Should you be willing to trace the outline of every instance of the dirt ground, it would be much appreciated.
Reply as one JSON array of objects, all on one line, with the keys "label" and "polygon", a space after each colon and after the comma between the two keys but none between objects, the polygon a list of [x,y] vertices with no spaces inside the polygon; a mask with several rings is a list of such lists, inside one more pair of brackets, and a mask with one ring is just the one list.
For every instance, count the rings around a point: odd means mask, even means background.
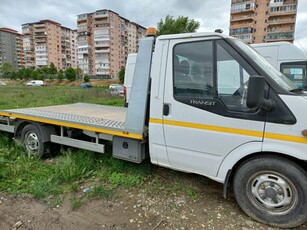
[{"label": "dirt ground", "polygon": [[[0,193],[0,229],[3,230],[39,230],[43,229],[50,230],[75,230],[118,229],[130,230],[141,229],[147,230],[164,229],[176,229],[181,230],[196,229],[226,229],[235,230],[239,229],[243,230],[258,229],[271,230],[276,229],[254,221],[243,213],[237,204],[232,194],[225,200],[222,195],[222,185],[210,180],[204,180],[199,176],[182,174],[184,179],[179,181],[185,189],[187,185],[195,193],[183,193],[182,191],[170,190],[155,191],[155,187],[151,186],[152,190],[148,191],[146,184],[139,188],[118,188],[115,194],[110,198],[101,198],[88,201],[75,211],[72,210],[70,202],[70,194],[66,195],[62,203],[55,208],[50,208],[44,201],[38,201],[31,197],[27,196],[20,196],[14,197],[11,195]],[[302,225],[299,229],[307,229],[307,225]],[[167,186],[167,178],[164,182],[162,179],[163,186]],[[82,195],[82,187],[79,194]]]}]

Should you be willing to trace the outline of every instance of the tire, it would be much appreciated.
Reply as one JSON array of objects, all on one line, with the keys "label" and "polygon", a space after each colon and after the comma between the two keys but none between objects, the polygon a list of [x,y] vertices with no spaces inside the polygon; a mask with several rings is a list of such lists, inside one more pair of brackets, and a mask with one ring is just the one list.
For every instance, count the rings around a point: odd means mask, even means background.
[{"label": "tire", "polygon": [[234,192],[237,201],[242,210],[248,215],[259,222],[276,227],[287,228],[297,227],[307,221],[307,174],[300,166],[286,158],[278,156],[268,156],[255,157],[243,162],[235,172],[233,184]]},{"label": "tire", "polygon": [[26,152],[29,156],[32,156],[40,158],[43,157],[44,154],[48,148],[48,144],[43,142],[42,141],[42,135],[40,131],[37,127],[32,124],[27,124],[22,130],[21,134],[21,138],[22,144]]}]

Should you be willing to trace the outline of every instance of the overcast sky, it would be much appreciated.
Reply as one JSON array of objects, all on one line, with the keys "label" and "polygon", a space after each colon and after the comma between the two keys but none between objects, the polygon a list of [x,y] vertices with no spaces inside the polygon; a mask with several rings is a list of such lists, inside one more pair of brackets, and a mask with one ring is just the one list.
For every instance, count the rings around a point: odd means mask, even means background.
[{"label": "overcast sky", "polygon": [[[46,19],[54,20],[69,28],[76,29],[77,15],[82,13],[93,12],[100,9],[109,9],[116,12],[120,15],[145,27],[156,26],[158,21],[168,15],[172,15],[176,17],[181,15],[198,20],[201,24],[199,31],[213,31],[217,28],[223,29],[225,34],[228,34],[229,21],[230,15],[230,0],[157,0],[153,1],[147,0],[56,0],[0,0],[0,27],[8,27],[21,32],[21,24]],[[297,46],[303,46],[307,51],[307,0],[299,0],[295,38]]]}]

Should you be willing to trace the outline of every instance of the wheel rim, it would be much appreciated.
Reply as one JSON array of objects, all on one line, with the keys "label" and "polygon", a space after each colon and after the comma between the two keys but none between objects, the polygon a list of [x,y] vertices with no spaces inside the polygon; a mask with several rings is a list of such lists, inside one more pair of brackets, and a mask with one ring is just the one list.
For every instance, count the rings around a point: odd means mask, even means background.
[{"label": "wheel rim", "polygon": [[275,215],[287,214],[295,207],[298,201],[298,196],[297,191],[295,187],[291,181],[282,175],[275,172],[262,172],[256,174],[252,176],[248,182],[247,192],[249,200],[260,210]]},{"label": "wheel rim", "polygon": [[31,131],[30,131],[26,133],[25,137],[24,144],[28,153],[28,154],[33,155],[37,155],[38,152],[40,147],[39,139],[36,133]]}]

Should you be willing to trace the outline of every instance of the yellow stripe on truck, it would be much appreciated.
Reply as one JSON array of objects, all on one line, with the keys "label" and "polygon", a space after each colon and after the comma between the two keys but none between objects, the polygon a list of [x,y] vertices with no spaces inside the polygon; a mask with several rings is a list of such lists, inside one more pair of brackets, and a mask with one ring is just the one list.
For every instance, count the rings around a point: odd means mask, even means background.
[{"label": "yellow stripe on truck", "polygon": [[117,136],[127,137],[130,138],[134,139],[143,140],[143,136],[141,135],[130,133],[123,133],[123,132],[106,129],[94,127],[83,125],[72,123],[59,121],[48,119],[35,117],[18,114],[11,113],[7,112],[0,112],[0,116],[3,116],[16,118],[21,119],[38,122],[49,124],[73,128],[101,133]]},{"label": "yellow stripe on truck", "polygon": [[[152,123],[169,125],[174,126],[192,128],[206,130],[218,132],[228,133],[241,135],[258,137],[262,138],[263,134],[263,132],[233,128],[224,127],[220,126],[214,126],[210,125],[193,123],[177,121],[167,120],[163,120],[154,118],[150,118],[149,122]],[[263,138],[273,139],[277,140],[284,141],[294,142],[307,144],[307,138],[303,137],[286,135],[283,134],[265,133]]]}]

